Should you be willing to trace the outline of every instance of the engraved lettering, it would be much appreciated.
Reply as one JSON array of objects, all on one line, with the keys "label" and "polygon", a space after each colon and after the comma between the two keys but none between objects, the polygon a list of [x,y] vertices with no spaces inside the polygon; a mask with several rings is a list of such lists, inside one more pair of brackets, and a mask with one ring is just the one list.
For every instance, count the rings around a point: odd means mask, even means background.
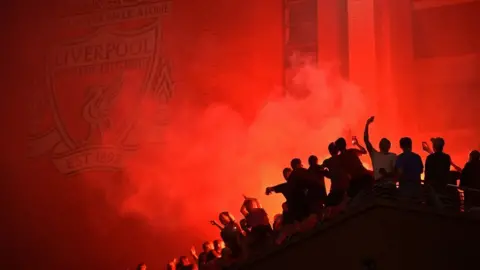
[{"label": "engraved lettering", "polygon": [[91,157],[92,154],[89,152],[82,152],[84,153],[79,153],[81,154],[74,155],[66,159],[66,162],[68,169],[72,170],[76,170],[80,168],[84,167],[90,163]]},{"label": "engraved lettering", "polygon": [[75,47],[71,47],[60,50],[56,56],[56,67],[68,67],[88,65],[97,64],[101,64],[105,62],[111,62],[135,58],[148,57],[154,52],[155,41],[153,39],[143,38],[141,39],[128,40],[120,41],[112,41],[104,43],[84,45],[80,45]]},{"label": "engraved lettering", "polygon": [[[112,169],[117,170],[122,168],[122,158],[129,151],[136,151],[140,142],[125,145],[136,120],[132,117],[133,113],[127,112],[123,115],[109,114],[117,106],[119,97],[126,91],[139,98],[149,95],[159,97],[171,90],[170,73],[163,58],[158,53],[159,27],[167,17],[162,16],[170,11],[171,1],[157,0],[90,0],[88,4],[67,10],[60,10],[59,15],[64,16],[59,23],[72,23],[64,40],[57,43],[48,60],[48,80],[52,95],[50,105],[58,105],[57,102],[66,103],[61,106],[52,106],[53,112],[59,118],[73,106],[80,106],[74,110],[81,112],[84,122],[82,126],[85,130],[79,131],[78,126],[71,125],[58,121],[49,133],[34,140],[28,149],[33,153],[44,153],[51,149],[53,162],[59,171],[67,174],[80,172],[84,170]],[[91,33],[90,36],[69,37],[78,30],[82,33]],[[115,133],[108,133],[109,127],[115,127]],[[132,104],[132,112],[136,109],[139,104]],[[79,98],[72,99],[72,92]]]},{"label": "engraved lettering", "polygon": [[96,45],[95,48],[95,59],[107,60],[105,59],[107,59],[105,50],[103,50],[101,45]]},{"label": "engraved lettering", "polygon": [[94,47],[90,46],[86,46],[85,49],[85,60],[86,62],[90,62],[94,60],[94,59],[98,59],[94,56],[96,56],[94,53]]},{"label": "engraved lettering", "polygon": [[116,159],[116,154],[112,152],[108,151],[101,151],[97,152],[97,162],[102,163],[114,163],[114,162]]},{"label": "engraved lettering", "polygon": [[130,20],[140,19],[157,18],[170,12],[171,8],[171,1],[156,1],[156,2],[143,5],[130,4],[123,3],[116,5],[119,8],[106,7],[108,8],[95,8],[89,13],[85,12],[76,16],[66,18],[66,23],[72,25],[82,25],[95,26],[95,27],[118,23],[123,21]]}]

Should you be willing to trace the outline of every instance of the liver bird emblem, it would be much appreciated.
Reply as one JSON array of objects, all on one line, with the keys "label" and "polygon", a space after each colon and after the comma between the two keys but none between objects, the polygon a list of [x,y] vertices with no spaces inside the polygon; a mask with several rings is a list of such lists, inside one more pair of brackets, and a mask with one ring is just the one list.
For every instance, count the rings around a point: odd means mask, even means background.
[{"label": "liver bird emblem", "polygon": [[105,135],[109,132],[114,132],[112,120],[112,109],[118,96],[121,91],[123,84],[123,80],[121,77],[116,80],[114,84],[106,86],[105,85],[97,86],[92,86],[87,89],[87,101],[83,109],[83,118],[90,124],[88,136],[85,142],[86,144],[95,145],[105,143]]}]

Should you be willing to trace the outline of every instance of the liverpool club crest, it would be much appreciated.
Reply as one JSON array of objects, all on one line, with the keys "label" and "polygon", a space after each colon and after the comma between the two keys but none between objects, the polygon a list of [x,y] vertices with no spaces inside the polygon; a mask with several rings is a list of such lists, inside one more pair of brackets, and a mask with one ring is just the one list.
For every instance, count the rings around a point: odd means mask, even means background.
[{"label": "liverpool club crest", "polygon": [[[55,127],[55,136],[48,136],[57,140],[52,151],[54,164],[63,173],[73,173],[84,170],[103,169],[119,169],[122,165],[122,157],[125,152],[135,150],[139,145],[129,137],[135,125],[142,101],[148,95],[161,95],[164,103],[171,95],[173,85],[170,78],[169,66],[159,49],[161,40],[160,22],[144,23],[137,27],[119,27],[119,22],[108,24],[102,19],[100,24],[81,36],[58,43],[49,54],[47,67],[49,96]],[[140,16],[153,14],[142,11],[139,7],[124,7],[116,11]],[[157,12],[166,11],[164,2],[158,2]]]}]

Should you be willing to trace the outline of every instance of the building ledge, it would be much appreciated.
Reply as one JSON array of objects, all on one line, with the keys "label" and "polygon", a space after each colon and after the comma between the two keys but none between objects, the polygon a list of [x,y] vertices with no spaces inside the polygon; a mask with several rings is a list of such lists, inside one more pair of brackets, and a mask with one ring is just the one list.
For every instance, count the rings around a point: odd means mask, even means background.
[{"label": "building ledge", "polygon": [[379,208],[406,213],[420,213],[424,215],[435,216],[443,218],[446,220],[456,219],[460,221],[477,223],[480,228],[480,217],[461,212],[441,211],[425,205],[415,204],[399,200],[393,199],[375,198],[359,205],[356,207],[350,208],[346,211],[338,215],[333,219],[325,221],[318,225],[318,227],[294,237],[284,244],[282,245],[276,246],[264,253],[249,259],[232,267],[231,269],[248,269],[253,265],[261,261],[267,260],[273,257],[278,253],[294,248],[299,244],[303,242],[308,241],[318,235],[323,234],[343,223],[349,222],[359,216]]}]

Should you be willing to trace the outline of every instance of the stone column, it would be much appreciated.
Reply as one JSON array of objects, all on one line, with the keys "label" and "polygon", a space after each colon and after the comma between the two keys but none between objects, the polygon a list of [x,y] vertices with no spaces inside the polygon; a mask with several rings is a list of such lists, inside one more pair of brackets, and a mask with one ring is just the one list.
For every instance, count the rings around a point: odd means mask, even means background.
[{"label": "stone column", "polygon": [[291,94],[295,93],[299,97],[305,96],[308,92],[307,90],[292,84],[292,80],[295,76],[297,71],[296,66],[301,65],[307,60],[317,64],[318,54],[317,21],[317,0],[284,0],[284,86]]},{"label": "stone column", "polygon": [[375,49],[376,42],[375,31],[374,0],[349,0],[347,5],[348,17],[348,33],[349,55],[349,64],[350,80],[361,88],[368,99],[367,105],[371,113],[375,113],[374,107],[377,102],[376,97],[376,92],[377,84],[376,79],[377,55]]},{"label": "stone column", "polygon": [[317,22],[318,40],[318,60],[320,64],[333,65],[337,68],[337,70],[344,78],[349,78],[348,31],[347,4],[347,0],[317,0],[317,13],[318,18]]},{"label": "stone column", "polygon": [[348,0],[348,33],[350,78],[352,82],[362,88],[368,100],[369,112],[377,115],[379,126],[388,127],[388,134],[396,134],[395,129],[415,121],[410,121],[413,116],[402,111],[402,118],[399,117],[400,108],[407,99],[404,98],[412,88],[411,72],[413,61],[412,29],[411,18],[411,0],[397,0],[393,1],[377,0]]},{"label": "stone column", "polygon": [[416,111],[411,107],[412,95],[415,91],[413,84],[414,57],[412,33],[412,0],[397,0],[393,1],[375,0],[375,14],[377,29],[377,33],[376,37],[377,43],[378,83],[379,89],[378,91],[383,107],[382,111],[389,115],[395,127],[401,130],[408,130],[417,129],[415,118]]}]

